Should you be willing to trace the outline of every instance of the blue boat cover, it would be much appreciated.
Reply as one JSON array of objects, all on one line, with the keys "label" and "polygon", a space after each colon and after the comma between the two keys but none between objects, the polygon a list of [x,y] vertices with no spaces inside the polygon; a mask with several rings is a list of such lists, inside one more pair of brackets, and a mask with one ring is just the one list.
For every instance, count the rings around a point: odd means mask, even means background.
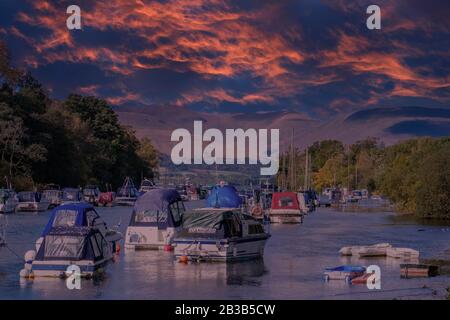
[{"label": "blue boat cover", "polygon": [[181,215],[184,210],[180,194],[174,189],[153,189],[148,191],[138,198],[134,206],[129,226],[156,226],[160,229],[165,229],[168,227],[178,227],[181,223]]},{"label": "blue boat cover", "polygon": [[224,186],[217,186],[213,187],[207,199],[207,203],[206,207],[217,208],[238,208],[242,205],[242,200],[234,186],[226,185]]},{"label": "blue boat cover", "polygon": [[52,228],[64,226],[69,227],[75,227],[73,226],[84,227],[89,226],[89,221],[99,217],[99,216],[92,205],[88,203],[81,202],[79,203],[73,203],[61,205],[56,207],[52,210],[50,218],[42,234],[43,237],[48,234]]}]

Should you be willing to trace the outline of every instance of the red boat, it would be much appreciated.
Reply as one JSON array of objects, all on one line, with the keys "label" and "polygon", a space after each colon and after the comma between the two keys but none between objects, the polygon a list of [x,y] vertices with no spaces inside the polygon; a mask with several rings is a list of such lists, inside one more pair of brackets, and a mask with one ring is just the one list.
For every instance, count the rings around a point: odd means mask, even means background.
[{"label": "red boat", "polygon": [[303,223],[303,214],[300,208],[299,202],[297,196],[296,192],[275,192],[272,196],[272,202],[271,207],[269,213],[270,221],[274,223]]},{"label": "red boat", "polygon": [[114,205],[115,196],[115,192],[102,192],[101,194],[100,192],[98,203],[99,206],[109,206],[109,207]]}]

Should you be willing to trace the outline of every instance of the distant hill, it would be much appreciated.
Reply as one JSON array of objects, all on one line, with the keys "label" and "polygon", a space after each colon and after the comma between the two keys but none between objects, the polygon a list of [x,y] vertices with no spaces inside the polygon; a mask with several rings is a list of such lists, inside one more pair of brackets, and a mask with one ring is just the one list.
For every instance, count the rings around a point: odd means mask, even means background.
[{"label": "distant hill", "polygon": [[318,140],[331,139],[339,140],[345,143],[351,143],[369,137],[377,137],[387,145],[406,139],[419,136],[443,136],[450,135],[450,109],[444,108],[431,108],[411,106],[388,108],[374,108],[363,110],[348,114],[341,114],[325,122],[311,119],[306,115],[293,112],[273,112],[250,114],[212,113],[196,112],[182,107],[172,106],[154,106],[122,109],[116,111],[122,124],[130,126],[134,129],[139,137],[150,137],[157,148],[164,154],[169,154],[174,144],[170,142],[170,133],[177,128],[188,128],[192,133],[194,120],[202,120],[205,128],[217,128],[223,130],[227,128],[279,128],[281,149],[285,151],[290,144],[292,129],[294,129],[294,142],[296,146],[303,148]]}]

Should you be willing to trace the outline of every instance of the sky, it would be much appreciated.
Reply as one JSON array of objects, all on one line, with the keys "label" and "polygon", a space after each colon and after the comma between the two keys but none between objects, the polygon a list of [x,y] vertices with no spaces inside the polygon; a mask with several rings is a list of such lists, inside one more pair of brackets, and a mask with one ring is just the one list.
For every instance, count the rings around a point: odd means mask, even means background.
[{"label": "sky", "polygon": [[[47,87],[52,97],[63,100],[69,93],[99,96],[117,107],[146,107],[170,105],[210,112],[240,112],[295,111],[315,119],[325,119],[340,113],[381,106],[404,106],[449,107],[449,87],[450,1],[428,0],[395,0],[391,1],[335,0],[170,0],[46,1],[0,0],[0,39],[6,40],[15,66],[28,70]],[[66,26],[66,7],[76,3],[81,9],[82,30],[68,30]],[[366,26],[366,7],[375,3],[381,7],[381,30],[369,30]]]}]

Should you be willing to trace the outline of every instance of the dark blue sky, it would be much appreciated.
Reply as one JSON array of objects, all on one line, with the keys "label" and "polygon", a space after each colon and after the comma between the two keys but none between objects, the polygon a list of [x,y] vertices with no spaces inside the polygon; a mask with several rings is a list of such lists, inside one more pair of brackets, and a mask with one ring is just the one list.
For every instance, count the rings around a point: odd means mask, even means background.
[{"label": "dark blue sky", "polygon": [[[28,70],[50,89],[52,97],[61,98],[72,92],[101,96],[117,106],[179,105],[197,110],[223,112],[247,112],[293,110],[314,118],[326,118],[337,113],[377,106],[417,105],[447,107],[450,98],[449,87],[450,2],[434,0],[363,1],[359,0],[285,0],[261,1],[185,0],[137,1],[121,0],[99,1],[31,1],[1,0],[0,5],[0,37],[7,42],[15,65]],[[82,30],[69,31],[66,27],[66,7],[78,3],[82,14]],[[371,4],[379,4],[382,14],[382,30],[366,29],[366,7]]]}]

